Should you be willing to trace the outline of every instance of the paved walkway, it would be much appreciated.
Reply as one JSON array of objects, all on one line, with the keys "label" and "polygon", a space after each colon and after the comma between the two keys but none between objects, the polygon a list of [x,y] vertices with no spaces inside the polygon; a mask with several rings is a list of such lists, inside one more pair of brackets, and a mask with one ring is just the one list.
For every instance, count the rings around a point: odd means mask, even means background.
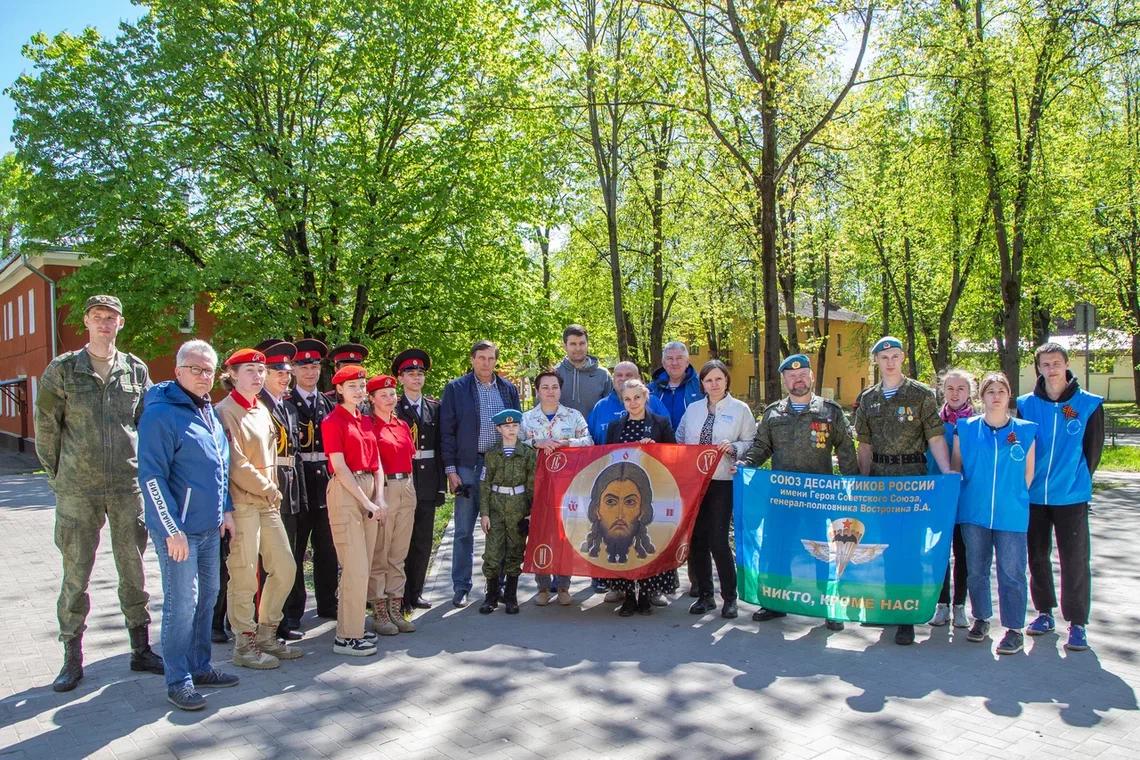
[{"label": "paved walkway", "polygon": [[[241,670],[239,687],[210,693],[208,710],[194,715],[174,710],[165,702],[160,677],[130,673],[109,547],[102,547],[94,579],[85,677],[77,691],[60,695],[49,689],[62,655],[53,632],[59,561],[52,543],[52,498],[41,476],[0,477],[0,753],[0,758],[253,758],[664,757],[912,758],[1135,757],[1140,740],[1140,671],[1135,634],[1140,628],[1140,479],[1121,477],[1098,493],[1093,521],[1095,555],[1093,651],[1069,656],[1056,635],[1030,641],[1026,655],[997,658],[990,647],[966,642],[962,632],[920,627],[915,647],[895,647],[889,629],[856,627],[834,634],[805,617],[755,624],[746,605],[737,621],[688,616],[686,597],[648,618],[621,619],[577,582],[574,607],[538,608],[529,603],[534,583],[525,584],[522,614],[481,616],[474,607],[456,611],[449,605],[447,538],[428,585],[436,607],[418,618],[419,632],[382,640],[380,657],[350,660],[330,654],[334,623],[309,619],[304,658],[268,672]],[[157,565],[147,553],[156,639],[160,606]],[[227,647],[215,647],[216,659],[225,665]]]}]

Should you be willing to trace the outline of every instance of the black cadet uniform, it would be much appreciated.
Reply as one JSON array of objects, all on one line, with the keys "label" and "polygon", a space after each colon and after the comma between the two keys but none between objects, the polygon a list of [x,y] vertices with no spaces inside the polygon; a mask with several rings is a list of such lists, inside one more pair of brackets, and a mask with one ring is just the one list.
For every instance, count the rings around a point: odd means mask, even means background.
[{"label": "black cadet uniform", "polygon": [[[313,581],[317,615],[323,618],[335,619],[337,607],[338,562],[327,513],[326,490],[330,480],[321,435],[321,420],[335,408],[335,402],[317,389],[307,397],[295,386],[285,401],[296,410],[299,429],[298,454],[301,464],[305,494],[304,509],[297,515],[297,539],[294,545],[299,575],[303,575],[302,570],[306,549],[312,544]],[[298,352],[294,359],[294,365],[320,363],[327,353],[327,348],[320,340],[306,338],[296,342]],[[306,600],[306,588],[301,583],[299,604],[303,610]]]},{"label": "black cadet uniform", "polygon": [[[426,609],[432,606],[422,596],[431,553],[436,509],[444,503],[447,481],[441,456],[440,401],[421,394],[418,404],[413,404],[403,393],[398,400],[395,412],[410,428],[415,449],[413,460],[413,471],[417,502],[408,553],[405,562],[406,586],[403,606],[406,612],[415,607]],[[392,362],[392,374],[398,378],[402,372],[418,369],[427,372],[431,364],[429,354],[419,349],[410,349],[399,354]]]}]

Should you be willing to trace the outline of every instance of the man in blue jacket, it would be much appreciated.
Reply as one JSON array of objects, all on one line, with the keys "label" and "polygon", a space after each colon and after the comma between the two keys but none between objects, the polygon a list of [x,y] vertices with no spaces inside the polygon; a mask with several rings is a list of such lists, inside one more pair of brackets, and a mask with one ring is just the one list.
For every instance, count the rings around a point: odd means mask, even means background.
[{"label": "man in blue jacket", "polygon": [[[620,389],[626,381],[633,379],[641,379],[640,370],[634,362],[623,361],[614,366],[612,377],[612,389],[608,395],[598,401],[589,413],[587,422],[591,438],[597,446],[605,443],[606,431],[611,423],[617,420],[626,411],[620,396]],[[669,410],[655,397],[651,396],[647,408],[650,412],[666,417],[670,416]]]},{"label": "man in blue jacket", "polygon": [[228,494],[229,449],[225,433],[212,407],[209,396],[217,366],[217,355],[208,342],[193,340],[181,345],[176,358],[176,380],[159,383],[147,392],[139,424],[138,477],[144,500],[146,525],[155,548],[163,580],[162,645],[168,701],[183,710],[202,710],[207,704],[197,688],[234,686],[239,678],[215,669],[211,663],[211,628],[214,606],[219,588],[221,535],[233,532],[232,506]]},{"label": "man in blue jacket", "polygon": [[520,409],[518,389],[495,373],[499,353],[497,345],[488,340],[480,340],[473,345],[470,354],[472,371],[448,383],[442,395],[440,413],[442,458],[450,490],[456,494],[454,513],[455,528],[452,551],[453,606],[463,607],[471,590],[475,524],[479,515],[479,480],[485,453],[498,442],[498,432],[492,420],[493,416],[504,409]]},{"label": "man in blue jacket", "polygon": [[680,341],[674,341],[665,345],[662,351],[662,366],[654,372],[650,386],[651,395],[659,400],[668,411],[668,415],[675,429],[679,424],[687,406],[705,395],[698,376],[689,361],[688,347]]},{"label": "man in blue jacket", "polygon": [[1065,347],[1050,341],[1035,349],[1035,364],[1039,376],[1033,392],[1018,397],[1018,415],[1038,424],[1034,476],[1030,489],[1030,513],[1027,538],[1030,597],[1039,615],[1025,630],[1030,636],[1039,636],[1055,630],[1053,611],[1057,604],[1051,557],[1054,531],[1056,536],[1061,575],[1061,611],[1070,625],[1065,649],[1078,652],[1088,649],[1086,630],[1091,599],[1090,539],[1088,512],[1092,491],[1092,476],[1100,461],[1104,439],[1103,399],[1080,388],[1070,369]]}]

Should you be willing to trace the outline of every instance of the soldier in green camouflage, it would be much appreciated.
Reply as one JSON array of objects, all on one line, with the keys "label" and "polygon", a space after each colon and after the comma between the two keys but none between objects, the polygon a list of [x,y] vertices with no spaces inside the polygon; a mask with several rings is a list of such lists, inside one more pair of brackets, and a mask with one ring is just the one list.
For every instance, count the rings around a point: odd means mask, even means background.
[{"label": "soldier in green camouflage", "polygon": [[[834,401],[815,395],[813,391],[815,379],[807,355],[797,354],[786,358],[778,367],[789,396],[766,407],[759,421],[756,437],[741,463],[751,467],[760,466],[770,458],[773,470],[822,474],[833,473],[832,452],[838,457],[840,473],[848,475],[858,474],[858,464],[852,433],[842,407]],[[786,613],[762,608],[751,616],[754,621],[766,621],[786,616]],[[829,630],[843,630],[843,621],[828,619],[825,624]]]},{"label": "soldier in green camouflage", "polygon": [[137,476],[137,422],[141,414],[143,394],[151,386],[147,366],[135,356],[115,350],[115,339],[124,324],[121,301],[114,296],[96,295],[86,301],[84,319],[90,340],[84,348],[55,357],[42,374],[36,401],[35,438],[37,454],[57,499],[55,541],[63,559],[63,575],[57,611],[61,640],[65,647],[65,662],[53,685],[54,691],[72,691],[82,677],[82,636],[90,604],[87,591],[104,520],[110,521],[111,543],[119,581],[118,594],[131,642],[131,670],[163,674],[163,661],[149,649],[149,625],[142,556],[148,538]]},{"label": "soldier in green camouflage", "polygon": [[[927,447],[943,473],[951,472],[949,455],[935,394],[930,387],[904,376],[902,372],[904,353],[901,341],[891,336],[885,336],[874,345],[871,353],[880,373],[880,382],[864,390],[859,396],[855,417],[859,467],[862,475],[885,476],[919,476],[928,474],[926,455]],[[908,645],[914,642],[914,625],[899,625],[895,637],[896,644]]]},{"label": "soldier in green camouflage", "polygon": [[517,438],[523,413],[514,409],[504,409],[492,417],[502,440],[486,453],[480,483],[480,521],[486,537],[482,569],[487,582],[487,593],[479,612],[487,615],[497,608],[502,573],[505,577],[504,601],[506,614],[518,614],[517,588],[526,542],[524,523],[529,514],[532,501],[537,457],[536,451]]}]

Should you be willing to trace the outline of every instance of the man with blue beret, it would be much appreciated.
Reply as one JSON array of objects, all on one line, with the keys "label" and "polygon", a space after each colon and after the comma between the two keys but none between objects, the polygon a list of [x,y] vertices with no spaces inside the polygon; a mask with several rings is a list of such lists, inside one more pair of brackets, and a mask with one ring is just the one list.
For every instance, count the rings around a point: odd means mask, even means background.
[{"label": "man with blue beret", "polygon": [[[849,475],[858,474],[858,465],[852,433],[842,407],[834,401],[814,394],[814,375],[808,356],[796,353],[786,358],[778,367],[788,396],[766,407],[759,420],[756,437],[741,463],[751,467],[760,466],[770,458],[773,470],[819,474],[832,474],[832,454],[837,456],[841,473]],[[783,617],[787,614],[762,608],[753,614],[753,620],[765,621]],[[844,625],[841,621],[828,619],[826,625],[829,630],[842,630]]]},{"label": "man with blue beret", "polygon": [[[935,395],[931,388],[903,375],[902,369],[905,358],[902,341],[892,336],[885,336],[874,344],[870,353],[880,372],[880,382],[873,385],[860,394],[855,415],[855,429],[858,442],[858,460],[861,474],[876,476],[911,476],[928,474],[926,452],[928,447],[942,473],[950,472],[949,453]],[[896,644],[907,645],[914,643],[914,625],[899,625],[895,637]]]}]

